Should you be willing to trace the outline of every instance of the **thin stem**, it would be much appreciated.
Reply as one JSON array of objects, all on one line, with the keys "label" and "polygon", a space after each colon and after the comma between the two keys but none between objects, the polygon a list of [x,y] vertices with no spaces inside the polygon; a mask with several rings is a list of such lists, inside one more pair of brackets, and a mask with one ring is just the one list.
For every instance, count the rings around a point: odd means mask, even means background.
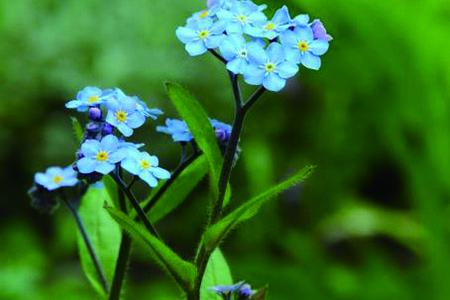
[{"label": "thin stem", "polygon": [[149,232],[153,234],[155,236],[159,238],[161,238],[160,237],[157,231],[148,218],[134,195],[131,191],[132,190],[127,189],[125,184],[120,177],[116,176],[117,175],[112,175],[113,178],[125,194],[136,211],[138,215],[139,218]]},{"label": "thin stem", "polygon": [[221,55],[214,50],[212,49],[208,50],[211,51],[209,52],[213,54],[213,56],[214,56],[223,63],[226,64],[228,63]]},{"label": "thin stem", "polygon": [[107,280],[104,272],[102,268],[99,260],[95,253],[92,243],[85,229],[84,225],[78,212],[76,208],[63,196],[63,201],[66,205],[72,214],[76,222],[78,228],[80,232],[94,266],[103,288],[108,294],[109,290],[109,284]]},{"label": "thin stem", "polygon": [[[124,231],[122,231],[122,237],[120,245],[119,252],[117,260],[110,294],[108,300],[119,300],[128,264],[130,254],[131,250],[132,241],[129,235]],[[124,194],[122,190],[118,187],[118,194],[120,210],[125,213],[127,213],[127,207]],[[127,187],[130,188],[131,184]]]},{"label": "thin stem", "polygon": [[170,187],[187,167],[189,166],[199,157],[200,153],[196,152],[178,166],[174,171],[171,176],[156,193],[152,198],[143,208],[144,214],[148,214],[156,204],[162,196]]},{"label": "thin stem", "polygon": [[232,84],[233,93],[235,101],[236,109],[236,111],[242,107],[242,98],[239,83],[238,79],[238,75],[235,74],[230,71],[228,71],[229,76]]},{"label": "thin stem", "polygon": [[250,109],[259,99],[264,93],[267,90],[262,86],[260,86],[250,97],[245,103],[243,107],[243,110],[247,113]]},{"label": "thin stem", "polygon": [[136,181],[138,177],[135,175],[134,175],[132,179],[129,184],[128,184],[126,188],[130,190]]}]

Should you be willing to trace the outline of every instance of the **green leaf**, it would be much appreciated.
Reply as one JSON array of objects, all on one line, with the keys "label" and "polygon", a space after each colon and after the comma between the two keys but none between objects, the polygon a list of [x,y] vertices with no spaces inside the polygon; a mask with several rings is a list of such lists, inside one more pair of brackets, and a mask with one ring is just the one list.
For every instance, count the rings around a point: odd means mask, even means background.
[{"label": "green leaf", "polygon": [[201,287],[201,294],[200,299],[222,300],[222,298],[209,290],[209,288],[219,285],[232,285],[233,281],[231,273],[228,265],[224,256],[218,247],[212,254],[208,262],[204,276],[202,280]]},{"label": "green leaf", "polygon": [[151,234],[141,225],[137,223],[122,212],[106,206],[106,209],[122,228],[134,239],[140,242],[148,249],[153,259],[165,270],[166,270],[185,291],[189,291],[193,289],[195,279],[197,271],[195,266],[189,262],[186,261],[181,258],[172,250],[160,240]]},{"label": "green leaf", "polygon": [[114,207],[119,207],[118,193],[118,189],[119,189],[116,183],[112,177],[110,176],[104,176],[102,180],[102,184],[103,183],[108,194],[114,205]]},{"label": "green leaf", "polygon": [[[192,94],[181,86],[177,84],[168,82],[166,85],[166,89],[170,99],[180,115],[186,122],[189,128],[192,133],[197,144],[207,158],[210,168],[211,183],[214,199],[217,200],[219,192],[218,185],[223,159],[217,140],[207,114],[198,101],[194,98]],[[228,203],[231,195],[231,192],[228,186],[224,203],[224,207]]]},{"label": "green leaf", "polygon": [[80,123],[77,118],[73,117],[71,117],[72,127],[75,137],[77,141],[77,142],[81,142],[83,138],[83,131],[84,131]]},{"label": "green leaf", "polygon": [[[79,214],[93,246],[95,252],[105,273],[106,278],[110,283],[112,281],[121,240],[121,231],[119,226],[103,208],[105,202],[112,206],[111,200],[105,189],[100,189],[91,187],[81,201],[79,209]],[[100,294],[105,295],[104,291],[86,247],[81,234],[78,233],[78,239],[77,237],[80,258],[82,267],[88,279],[93,286]]]},{"label": "green leaf", "polygon": [[232,230],[239,224],[255,216],[262,204],[276,196],[287,189],[305,180],[313,171],[314,167],[310,166],[307,166],[291,177],[250,200],[245,203],[212,226],[205,232],[203,240],[206,246],[206,248],[211,250],[215,248],[228,234]]},{"label": "green leaf", "polygon": [[202,179],[208,171],[208,163],[205,156],[202,155],[189,165],[179,176],[164,193],[155,205],[150,212],[150,218],[153,223],[158,222],[182,203],[194,188]]}]

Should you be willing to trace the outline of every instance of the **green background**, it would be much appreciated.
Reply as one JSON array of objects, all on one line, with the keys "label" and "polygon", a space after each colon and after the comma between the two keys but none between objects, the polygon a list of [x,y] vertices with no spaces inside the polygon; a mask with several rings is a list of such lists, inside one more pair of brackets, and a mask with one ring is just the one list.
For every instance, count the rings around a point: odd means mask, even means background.
[{"label": "green background", "polygon": [[[283,92],[266,95],[251,112],[241,142],[242,154],[232,179],[236,204],[240,203],[308,163],[319,166],[314,174],[303,186],[291,190],[264,207],[259,216],[230,236],[223,248],[236,280],[243,279],[257,287],[269,284],[271,299],[450,299],[450,221],[450,103],[450,62],[449,55],[450,7],[445,0],[410,1],[322,0],[267,1],[272,11],[283,4],[288,5],[293,15],[308,12],[313,18],[320,17],[334,38],[330,51],[324,56],[322,69],[318,72],[302,69]],[[232,122],[232,94],[224,67],[211,56],[190,59],[174,35],[175,30],[190,14],[204,7],[204,1],[168,0],[91,1],[87,0],[0,0],[0,189],[0,299],[95,299],[95,295],[79,268],[73,221],[64,207],[51,216],[41,215],[30,207],[26,192],[32,181],[34,172],[44,170],[48,165],[69,165],[77,146],[71,133],[69,114],[63,107],[83,86],[120,87],[129,94],[135,94],[164,110],[167,117],[177,117],[164,93],[163,80],[179,82],[193,91],[213,118]],[[204,222],[207,183],[203,183],[185,204],[158,226],[169,244],[186,258],[190,258]],[[175,299],[179,293],[170,280],[153,265],[146,254],[138,250],[134,253],[124,299]],[[146,141],[149,150],[160,156],[163,166],[173,170],[177,163],[179,149],[166,137],[154,132],[155,123],[149,122],[134,139]]]}]

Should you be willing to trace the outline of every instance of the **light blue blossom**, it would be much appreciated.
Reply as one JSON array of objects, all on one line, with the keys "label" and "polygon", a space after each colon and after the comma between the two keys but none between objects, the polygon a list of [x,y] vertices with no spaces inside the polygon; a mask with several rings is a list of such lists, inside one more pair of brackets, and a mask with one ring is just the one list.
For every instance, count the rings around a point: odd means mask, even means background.
[{"label": "light blue blossom", "polygon": [[287,6],[284,6],[278,10],[277,10],[272,20],[260,23],[256,26],[249,29],[249,35],[256,37],[263,37],[268,39],[273,40],[279,36],[283,32],[289,28],[292,24],[292,21]]},{"label": "light blue blossom", "polygon": [[185,44],[185,48],[188,53],[192,56],[197,56],[203,54],[209,50],[207,49],[214,49],[218,47],[222,41],[225,36],[224,33],[225,23],[220,21],[215,22],[210,18],[204,18],[206,19],[196,22],[192,22],[188,24],[184,27],[180,27],[176,30],[176,34],[179,40]]},{"label": "light blue blossom", "polygon": [[158,179],[163,179],[161,180],[169,179],[171,175],[168,171],[162,168],[158,167],[159,161],[156,156],[152,156],[146,152],[130,151],[128,157],[121,162],[121,167],[126,170],[130,173],[137,176],[144,181],[151,187],[156,187],[158,183]]},{"label": "light blue blossom", "polygon": [[245,283],[244,280],[233,285],[222,285],[211,287],[210,286],[209,290],[215,293],[224,297],[229,297],[240,289]]},{"label": "light blue blossom", "polygon": [[65,168],[57,167],[51,167],[46,170],[45,173],[39,173],[35,174],[35,182],[39,185],[45,187],[47,190],[52,191],[62,187],[67,187],[74,186],[78,183],[77,174],[71,166]]},{"label": "light blue blossom", "polygon": [[189,142],[193,140],[193,137],[185,121],[174,119],[167,119],[165,123],[167,125],[165,126],[159,126],[157,127],[157,131],[163,133],[170,135],[171,135],[174,142]]},{"label": "light blue blossom", "polygon": [[305,14],[303,14],[296,16],[292,21],[292,22],[294,26],[307,27],[309,26],[310,19],[309,15]]},{"label": "light blue blossom", "polygon": [[219,49],[223,57],[228,61],[227,65],[227,69],[235,74],[243,74],[249,63],[248,52],[248,46],[249,44],[242,35],[237,34],[233,34],[224,39],[223,43],[220,45]]},{"label": "light blue blossom", "polygon": [[318,19],[317,19],[312,22],[311,26],[312,32],[313,30],[314,39],[323,40],[329,42],[333,39],[327,32],[324,26],[320,20]]},{"label": "light blue blossom", "polygon": [[85,112],[91,107],[98,106],[105,103],[107,97],[102,90],[96,87],[86,87],[77,94],[76,100],[69,101],[65,106],[70,109],[76,109],[81,112]]},{"label": "light blue blossom", "polygon": [[229,34],[240,34],[245,33],[249,34],[253,31],[253,27],[266,21],[268,19],[262,11],[267,7],[265,6],[259,6],[255,4],[251,1],[237,1],[228,9],[222,9],[217,12],[218,19],[226,23],[226,32]]},{"label": "light blue blossom", "polygon": [[138,112],[139,112],[146,117],[155,120],[161,115],[163,114],[163,111],[157,108],[149,108],[145,102],[140,99],[136,96],[133,96],[132,99],[134,99],[136,103],[136,108]]},{"label": "light blue blossom", "polygon": [[141,127],[145,122],[145,117],[142,113],[138,111],[135,99],[125,96],[118,99],[109,99],[107,103],[107,113],[106,122],[112,125],[118,129],[124,136],[128,137],[132,135],[134,131],[132,130]]},{"label": "light blue blossom", "polygon": [[315,40],[312,29],[309,27],[297,27],[293,30],[287,30],[280,36],[281,44],[285,47],[286,57],[289,61],[301,64],[310,69],[319,70],[321,66],[320,56],[326,53],[329,47],[329,43],[325,40]]},{"label": "light blue blossom", "polygon": [[127,155],[129,151],[125,148],[120,146],[120,142],[116,136],[109,135],[104,137],[101,141],[91,139],[87,140],[82,144],[80,152],[83,157],[77,161],[77,167],[80,173],[85,174],[89,174],[95,172],[105,175],[113,171],[116,164],[123,160]]},{"label": "light blue blossom", "polygon": [[299,69],[295,63],[286,60],[286,58],[283,47],[278,43],[271,43],[266,50],[259,45],[252,45],[249,49],[250,64],[247,68],[244,74],[244,79],[248,84],[255,85],[263,85],[267,90],[277,92],[284,88],[286,83],[286,80],[296,75]]}]

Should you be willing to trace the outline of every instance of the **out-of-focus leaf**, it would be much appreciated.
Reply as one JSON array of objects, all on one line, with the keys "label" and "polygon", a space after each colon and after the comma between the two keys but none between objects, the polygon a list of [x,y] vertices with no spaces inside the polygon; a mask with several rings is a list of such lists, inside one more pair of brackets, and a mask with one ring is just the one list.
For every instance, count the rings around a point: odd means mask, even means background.
[{"label": "out-of-focus leaf", "polygon": [[184,260],[165,244],[160,240],[151,234],[141,225],[135,222],[131,218],[120,211],[110,207],[105,208],[109,213],[126,232],[134,239],[138,241],[148,249],[152,257],[157,263],[159,265],[170,274],[181,287],[186,291],[193,289],[196,273],[196,267],[192,264]]},{"label": "out-of-focus leaf", "polygon": [[203,238],[203,241],[208,249],[214,249],[228,234],[232,230],[239,224],[255,216],[262,204],[271,199],[292,186],[304,181],[312,172],[314,168],[313,166],[307,166],[288,179],[280,183],[261,194],[248,201],[236,209],[206,231]]},{"label": "out-of-focus leaf", "polygon": [[72,127],[74,133],[75,139],[76,137],[77,142],[81,142],[83,138],[83,129],[80,123],[77,118],[73,117],[71,117]]},{"label": "out-of-focus leaf", "polygon": [[205,156],[202,155],[189,165],[179,176],[164,193],[161,197],[158,202],[153,208],[150,213],[150,220],[155,223],[159,221],[182,203],[190,193],[206,174],[208,171],[208,163]]},{"label": "out-of-focus leaf", "polygon": [[104,176],[102,180],[102,182],[104,185],[107,192],[115,207],[119,207],[118,192],[118,187],[116,183],[112,177],[110,176]]},{"label": "out-of-focus leaf", "polygon": [[205,274],[202,280],[201,287],[201,294],[200,298],[203,299],[219,300],[223,299],[209,290],[210,287],[221,285],[232,285],[233,283],[232,275],[226,260],[221,250],[218,247],[211,255],[206,268]]},{"label": "out-of-focus leaf", "polygon": [[[106,278],[110,282],[112,281],[121,238],[121,230],[117,224],[103,208],[105,201],[109,206],[113,204],[108,194],[104,188],[93,188],[91,187],[81,201],[79,209],[79,213],[93,246],[95,252],[105,273]],[[82,267],[88,279],[93,286],[100,294],[105,295],[103,288],[96,271],[81,234],[78,234],[77,240]]]},{"label": "out-of-focus leaf", "polygon": [[[207,159],[210,167],[211,179],[211,187],[213,192],[214,200],[217,201],[219,192],[218,185],[223,159],[221,152],[218,145],[217,140],[207,114],[204,110],[199,102],[195,99],[191,93],[181,86],[177,84],[168,82],[166,85],[166,89],[170,99],[180,115],[186,122],[195,140],[199,147],[203,152]],[[224,206],[228,203],[232,192],[228,186],[224,202]]]}]

